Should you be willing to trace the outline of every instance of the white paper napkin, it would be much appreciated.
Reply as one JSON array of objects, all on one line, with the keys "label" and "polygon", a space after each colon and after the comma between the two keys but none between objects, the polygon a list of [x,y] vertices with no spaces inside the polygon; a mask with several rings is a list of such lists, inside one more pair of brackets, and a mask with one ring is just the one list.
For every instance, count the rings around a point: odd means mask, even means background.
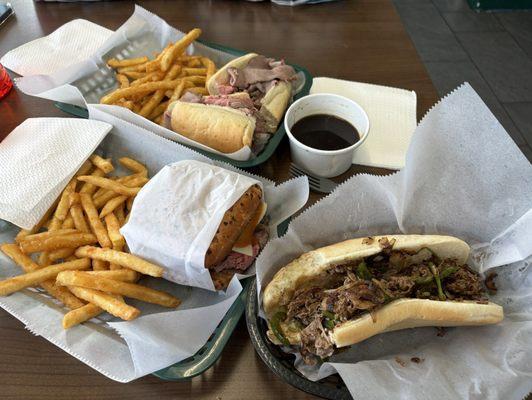
[{"label": "white paper napkin", "polygon": [[367,140],[354,152],[353,163],[368,166],[395,169],[400,169],[404,166],[406,152],[416,125],[416,92],[389,87],[329,78],[314,78],[310,93],[331,93],[341,95],[351,99],[358,103],[368,114],[370,128]]},{"label": "white paper napkin", "polygon": [[0,218],[9,221],[22,228],[30,229],[39,221],[83,162],[87,159],[112,127],[107,123],[80,119],[52,118],[30,118],[13,130],[0,144]]},{"label": "white paper napkin", "polygon": [[59,70],[79,62],[93,55],[96,50],[106,41],[113,32],[110,30],[86,20],[76,19],[63,25],[47,36],[31,41],[8,52],[0,60],[1,64],[20,75],[52,74]]},{"label": "white paper napkin", "polygon": [[[259,289],[268,283],[279,268],[306,251],[350,238],[390,233],[447,234],[461,237],[474,247],[469,264],[478,270],[496,269],[498,293],[490,299],[504,307],[505,317],[503,322],[494,326],[449,328],[444,337],[437,337],[435,328],[419,328],[381,334],[353,346],[347,351],[334,356],[319,368],[305,368],[298,362],[298,369],[308,378],[317,380],[335,372],[340,374],[354,398],[375,399],[391,398],[406,399],[521,399],[532,390],[532,270],[532,166],[472,88],[465,84],[438,103],[422,120],[414,133],[404,169],[393,175],[382,177],[363,175],[354,176],[331,194],[293,220],[286,235],[269,243],[257,259],[257,279]],[[410,361],[413,356],[424,360],[419,364]]]}]

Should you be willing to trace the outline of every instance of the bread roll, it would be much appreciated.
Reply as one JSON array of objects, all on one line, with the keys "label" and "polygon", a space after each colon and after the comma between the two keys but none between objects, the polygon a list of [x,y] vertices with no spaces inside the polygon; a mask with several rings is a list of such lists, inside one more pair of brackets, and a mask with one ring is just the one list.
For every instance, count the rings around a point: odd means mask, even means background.
[{"label": "bread roll", "polygon": [[255,119],[238,110],[227,107],[177,101],[172,105],[171,118],[171,129],[176,132],[192,140],[224,153],[232,153],[237,151],[246,146],[251,146],[255,127]]}]

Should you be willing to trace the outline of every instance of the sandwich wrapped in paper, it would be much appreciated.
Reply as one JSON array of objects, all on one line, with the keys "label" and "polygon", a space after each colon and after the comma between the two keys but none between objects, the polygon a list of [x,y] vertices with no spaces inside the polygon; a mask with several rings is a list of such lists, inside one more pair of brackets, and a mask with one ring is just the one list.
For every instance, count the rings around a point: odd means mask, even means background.
[{"label": "sandwich wrapped in paper", "polygon": [[503,308],[487,301],[486,292],[478,274],[466,265],[470,249],[466,243],[454,237],[431,235],[389,235],[348,240],[306,253],[279,270],[264,290],[263,307],[268,319],[269,328],[268,335],[273,343],[297,346],[306,363],[312,364],[333,354],[335,349],[355,344],[380,333],[415,327],[438,326],[486,325],[500,322],[503,318]]},{"label": "sandwich wrapped in paper", "polygon": [[223,153],[233,153],[247,146],[256,154],[261,151],[271,136],[277,129],[300,80],[294,69],[282,61],[251,53],[229,62],[212,76],[206,85],[210,95],[203,96],[188,92],[178,101],[170,104],[165,114],[165,125],[184,136],[213,148]]},{"label": "sandwich wrapped in paper", "polygon": [[[275,235],[275,225],[287,217],[268,213],[268,203],[275,205],[287,201],[278,196],[281,192],[268,181],[255,178],[213,165],[191,160],[185,160],[166,166],[140,191],[133,205],[128,223],[121,230],[132,253],[153,261],[165,268],[164,278],[178,283],[210,289],[225,289],[235,274],[248,274],[255,259],[268,240],[270,234]],[[303,204],[297,200],[286,206],[289,216]]]}]

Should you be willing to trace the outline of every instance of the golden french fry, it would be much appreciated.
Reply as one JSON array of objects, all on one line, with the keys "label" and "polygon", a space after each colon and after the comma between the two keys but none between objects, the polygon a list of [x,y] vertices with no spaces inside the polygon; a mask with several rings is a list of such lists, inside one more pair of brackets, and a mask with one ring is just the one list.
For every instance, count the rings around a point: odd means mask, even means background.
[{"label": "golden french fry", "polygon": [[99,187],[107,189],[122,195],[129,196],[134,196],[140,191],[140,187],[129,187],[117,182],[107,178],[93,176],[87,175],[89,176],[81,176],[76,179],[81,181],[90,183]]},{"label": "golden french fry", "polygon": [[206,83],[210,78],[215,72],[216,70],[216,67],[213,61],[208,58],[204,57],[202,57],[201,60],[202,63],[206,69]]},{"label": "golden french fry", "polygon": [[[95,193],[97,191],[98,187],[94,185],[86,182],[80,190],[80,193],[86,193],[91,195]],[[102,170],[98,168],[96,168],[91,174],[91,176],[101,177],[105,176],[105,172]]]},{"label": "golden french fry", "polygon": [[207,68],[199,68],[185,67],[184,69],[183,67],[183,72],[187,75],[206,75],[207,73]]},{"label": "golden french fry", "polygon": [[147,168],[141,163],[131,158],[127,157],[123,157],[118,160],[121,165],[130,170],[141,175],[142,176],[147,177]]},{"label": "golden french fry", "polygon": [[140,79],[146,76],[146,72],[132,71],[122,71],[122,74],[132,79]]},{"label": "golden french fry", "polygon": [[85,161],[77,172],[76,172],[74,176],[84,175],[88,174],[92,167],[93,166],[90,160],[85,160]]},{"label": "golden french fry", "polygon": [[132,66],[145,63],[149,60],[147,56],[143,56],[143,57],[134,58],[130,59],[118,60],[115,58],[110,59],[106,62],[110,67],[115,68],[125,67]]},{"label": "golden french fry", "polygon": [[116,78],[121,88],[125,88],[129,87],[129,79],[123,74],[122,73],[118,73],[117,75],[116,73]]},{"label": "golden french fry", "polygon": [[147,74],[143,77],[135,80],[130,83],[130,86],[135,87],[133,86],[138,86],[144,83],[152,81],[157,81],[161,80],[164,76],[163,72],[158,71],[154,71]]},{"label": "golden french fry", "polygon": [[93,276],[86,274],[79,274],[74,271],[65,271],[57,275],[56,281],[59,285],[82,287],[121,295],[126,297],[133,298],[146,302],[156,304],[167,307],[176,307],[180,304],[180,300],[170,294],[132,283],[128,283],[98,276]]},{"label": "golden french fry", "polygon": [[207,89],[204,87],[194,87],[186,90],[188,93],[188,91],[201,95],[207,95],[209,94]]},{"label": "golden french fry", "polygon": [[127,200],[126,205],[127,208],[130,212],[133,206],[134,201],[134,197],[131,197]]},{"label": "golden french fry", "polygon": [[131,320],[136,318],[141,312],[137,309],[128,305],[111,295],[92,289],[71,286],[69,288],[76,296],[101,308],[113,315],[124,320]]},{"label": "golden french fry", "polygon": [[65,219],[62,224],[61,229],[71,229],[75,227],[75,226],[74,222],[72,218],[69,211],[69,213]]},{"label": "golden french fry", "polygon": [[70,228],[68,229],[61,229],[54,231],[48,231],[30,235],[25,236],[23,240],[19,241],[21,242],[23,241],[42,240],[55,236],[59,236],[67,234],[75,233],[79,233],[80,232],[75,229]]},{"label": "golden french fry", "polygon": [[116,105],[126,108],[130,110],[133,110],[134,106],[134,102],[129,100],[127,100],[127,101],[123,99],[116,103]]},{"label": "golden french fry", "polygon": [[[114,91],[103,97],[100,101],[100,103],[105,104],[111,104],[122,98],[129,98],[135,95],[146,95],[151,92],[154,92],[161,89],[172,89],[180,83],[180,78],[175,80],[162,81],[152,82],[148,82],[137,85],[136,86],[132,85],[130,87],[122,89],[118,89]],[[201,78],[199,77],[188,77],[191,78]]]},{"label": "golden french fry", "polygon": [[187,81],[182,81],[175,89],[169,101],[169,103],[171,103],[178,100],[180,98],[187,83]]},{"label": "golden french fry", "polygon": [[65,260],[69,257],[74,254],[75,250],[74,248],[63,248],[65,249],[60,249],[48,252],[48,257],[49,261],[53,263],[54,262],[61,259]]},{"label": "golden french fry", "polygon": [[92,259],[98,259],[117,264],[144,274],[156,277],[161,277],[163,273],[163,268],[134,255],[119,251],[109,249],[105,249],[92,246],[84,246],[77,249],[75,253],[77,257],[88,257]]},{"label": "golden french fry", "polygon": [[112,244],[107,234],[106,228],[103,225],[103,224],[99,218],[96,208],[89,194],[81,194],[80,196],[81,204],[89,221],[89,225],[96,236],[98,241],[102,247],[111,247]]},{"label": "golden french fry", "polygon": [[94,271],[105,271],[109,269],[108,267],[108,263],[107,263],[104,261],[93,259],[92,262],[92,267]]},{"label": "golden french fry", "polygon": [[[72,310],[65,314],[62,321],[62,325],[64,329],[68,329],[76,325],[80,324],[93,318],[101,314],[105,310],[91,303],[88,303],[79,308]],[[67,287],[61,286],[59,287],[67,289],[65,288]]]},{"label": "golden french fry", "polygon": [[89,158],[94,165],[101,170],[106,174],[111,172],[115,169],[114,168],[110,159],[105,159],[95,154],[89,157]]},{"label": "golden french fry", "polygon": [[[75,228],[81,232],[88,233],[92,232],[91,231],[85,219],[81,205],[77,202],[73,204],[72,203],[70,210],[71,215],[74,222]],[[79,199],[79,194],[75,193],[77,194]]]},{"label": "golden french fry", "polygon": [[125,216],[123,204],[114,211],[115,215],[116,215],[119,222],[120,226],[123,226],[125,222]]},{"label": "golden french fry", "polygon": [[158,117],[165,112],[168,106],[169,102],[170,101],[165,101],[161,103],[160,103],[151,113],[147,118],[151,120],[152,120]]},{"label": "golden french fry", "polygon": [[111,199],[105,204],[100,213],[100,218],[104,218],[107,215],[113,212],[116,208],[124,203],[128,198],[129,197],[125,196],[122,195]]},{"label": "golden french fry", "polygon": [[[71,309],[76,309],[83,306],[85,304],[76,297],[66,288],[61,286],[57,286],[53,280],[48,280],[43,282],[39,285],[52,296],[54,297]],[[18,245],[14,244],[4,244],[0,246],[0,250],[6,254],[10,258],[26,272],[31,272],[40,269],[41,267],[33,261],[30,257],[23,253],[21,251]],[[131,270],[123,270],[127,272]]]},{"label": "golden french fry", "polygon": [[24,253],[28,254],[36,252],[49,251],[67,248],[76,248],[84,245],[97,243],[98,241],[95,235],[88,233],[73,233],[71,234],[53,236],[43,239],[25,240],[20,243],[20,248]]},{"label": "golden french fry", "polygon": [[167,71],[174,62],[179,55],[184,52],[189,45],[201,35],[201,29],[195,28],[189,32],[182,38],[177,42],[172,45],[163,55],[160,62],[162,71]]},{"label": "golden french fry", "polygon": [[122,248],[125,244],[125,240],[119,230],[120,229],[120,225],[118,220],[114,213],[110,213],[105,216],[105,221],[107,228],[109,237],[110,237],[113,247],[114,248]]},{"label": "golden french fry", "polygon": [[[159,104],[162,100],[165,94],[165,89],[161,89],[156,91],[145,105],[144,104],[139,113],[142,116],[146,117],[151,114],[151,113]],[[164,77],[164,81],[171,80],[177,77],[181,70],[181,65],[173,65]]]},{"label": "golden french fry", "polygon": [[135,271],[128,269],[119,269],[121,270],[91,271],[87,271],[83,273],[91,275],[120,281],[133,283],[137,281],[139,277],[139,273]]},{"label": "golden french fry", "polygon": [[88,269],[90,265],[90,260],[86,258],[79,260],[57,264],[51,265],[25,274],[6,279],[7,280],[0,281],[0,296],[5,296],[30,286],[34,286],[53,278],[60,272],[70,270]]},{"label": "golden french fry", "polygon": [[200,84],[204,85],[206,82],[206,77],[204,76],[200,76],[194,75],[192,76],[187,76],[183,78],[182,79],[195,84]]},{"label": "golden french fry", "polygon": [[62,223],[65,219],[69,212],[69,194],[75,191],[76,184],[76,180],[72,179],[67,185],[64,190],[62,194],[56,209],[54,213],[54,219],[58,219]]}]

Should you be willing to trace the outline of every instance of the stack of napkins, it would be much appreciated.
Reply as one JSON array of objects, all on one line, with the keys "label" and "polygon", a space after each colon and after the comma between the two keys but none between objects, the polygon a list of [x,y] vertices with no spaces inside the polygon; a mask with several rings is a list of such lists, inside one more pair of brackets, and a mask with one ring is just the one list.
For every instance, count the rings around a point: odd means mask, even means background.
[{"label": "stack of napkins", "polygon": [[413,133],[416,127],[416,92],[376,85],[321,77],[314,79],[310,93],[332,93],[349,98],[359,104],[367,113],[370,124],[369,134],[366,140],[354,153],[353,163],[368,166],[395,169],[401,169],[405,164],[405,156]]},{"label": "stack of napkins", "polygon": [[71,178],[84,162],[93,152],[112,127],[109,123],[79,119],[53,118],[30,118],[16,128],[0,144],[0,218],[8,221],[24,229],[31,229],[50,207]]}]

